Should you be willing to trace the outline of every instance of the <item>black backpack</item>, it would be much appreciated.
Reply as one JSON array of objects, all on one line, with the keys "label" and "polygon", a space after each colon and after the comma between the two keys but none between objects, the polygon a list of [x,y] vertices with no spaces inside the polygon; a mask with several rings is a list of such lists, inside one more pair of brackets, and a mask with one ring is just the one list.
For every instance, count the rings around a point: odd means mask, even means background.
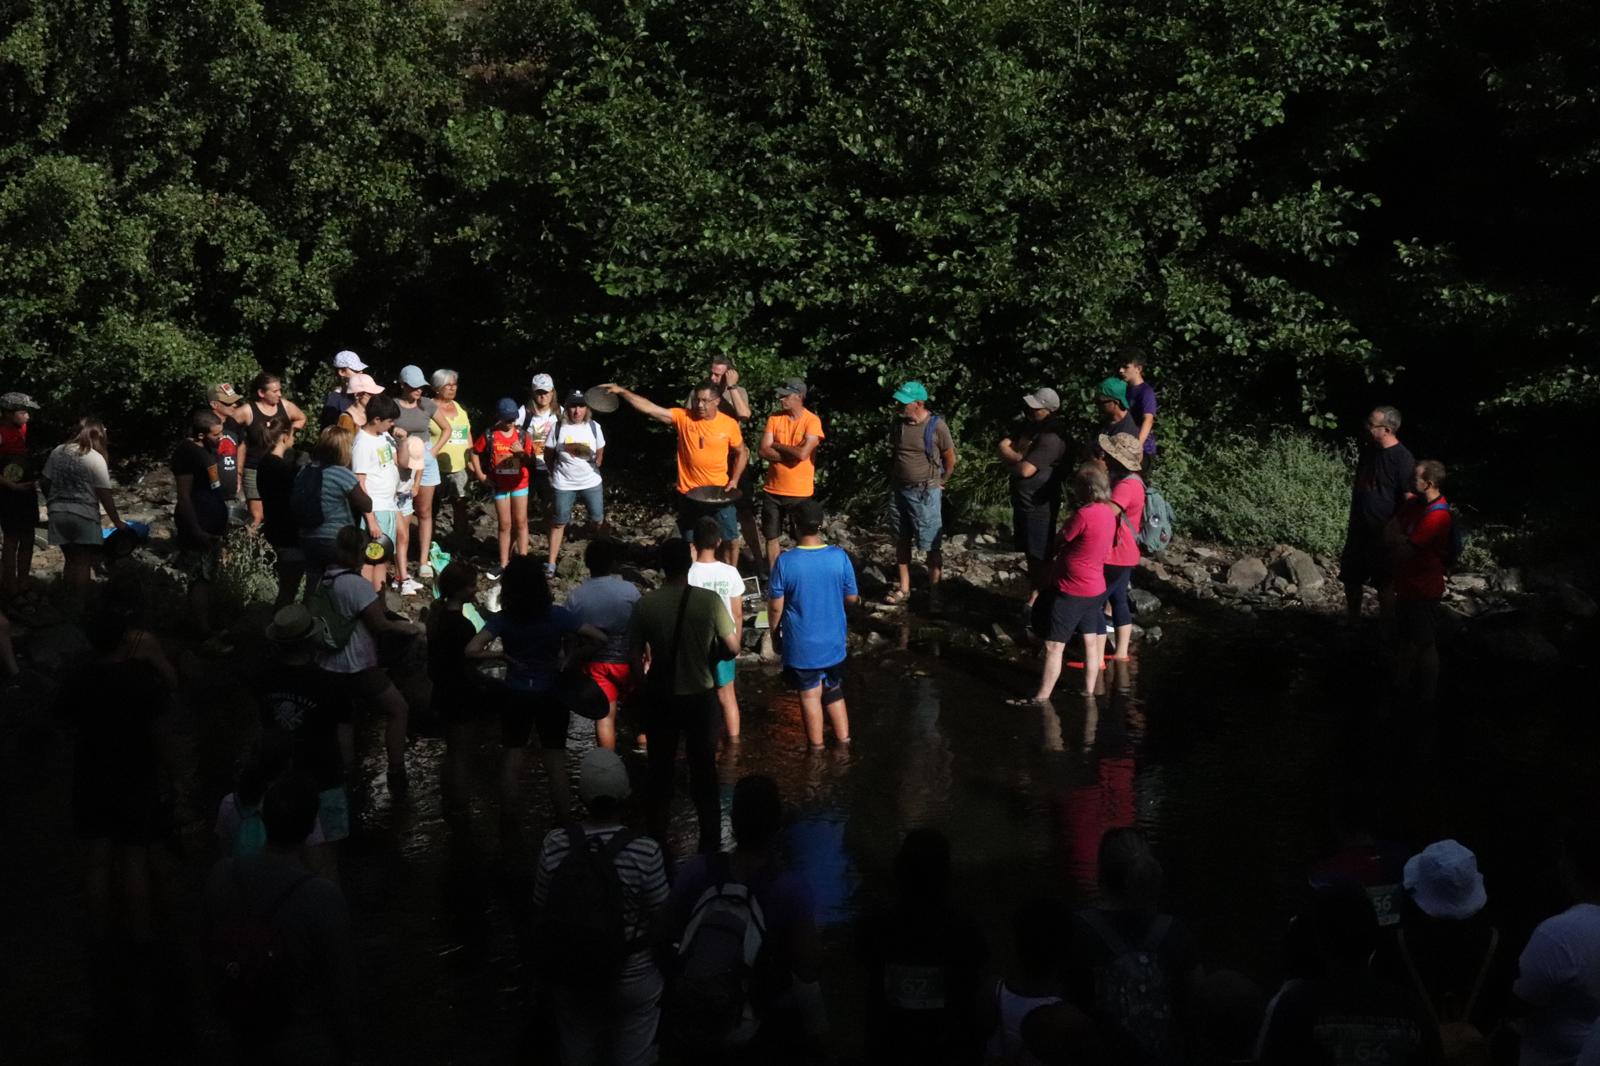
[{"label": "black backpack", "polygon": [[535,969],[545,978],[569,988],[593,992],[605,989],[616,977],[627,957],[643,945],[628,938],[623,918],[624,889],[615,864],[618,857],[638,836],[625,828],[617,831],[600,849],[590,849],[588,836],[576,822],[565,828],[570,848],[551,876],[544,904],[532,930],[532,952]]},{"label": "black backpack", "polygon": [[1117,1061],[1142,1066],[1170,1061],[1176,1051],[1176,1027],[1171,992],[1158,952],[1173,924],[1170,915],[1155,916],[1139,943],[1128,943],[1097,910],[1082,911],[1080,917],[1105,946],[1110,956],[1094,969],[1094,1002],[1098,1018],[1117,1050]]},{"label": "black backpack", "polygon": [[297,526],[302,530],[318,529],[325,521],[322,499],[323,476],[324,466],[319,463],[312,463],[298,470],[291,487],[290,502],[291,512]]},{"label": "black backpack", "polygon": [[288,1016],[294,997],[295,975],[291,973],[283,937],[273,921],[281,908],[313,875],[308,872],[297,878],[259,912],[252,912],[239,862],[233,862],[233,877],[239,894],[240,910],[235,920],[214,932],[210,946],[210,967],[214,1000],[219,1013],[236,1031],[262,1034],[278,1026]]},{"label": "black backpack", "polygon": [[760,1021],[751,995],[767,929],[763,909],[748,886],[733,879],[730,857],[720,852],[708,859],[713,881],[696,902],[680,942],[663,999],[663,1043],[688,1061],[715,1056],[720,1050],[748,1043]]}]

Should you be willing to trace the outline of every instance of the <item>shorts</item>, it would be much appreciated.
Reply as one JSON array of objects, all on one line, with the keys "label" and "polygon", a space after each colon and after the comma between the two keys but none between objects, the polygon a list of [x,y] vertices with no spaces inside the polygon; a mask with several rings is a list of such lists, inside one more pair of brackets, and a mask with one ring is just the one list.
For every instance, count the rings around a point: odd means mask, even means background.
[{"label": "shorts", "polygon": [[0,533],[14,537],[30,536],[38,524],[37,493],[32,489],[22,490],[0,490]]},{"label": "shorts", "polygon": [[414,494],[402,491],[398,493],[396,498],[397,506],[397,513],[400,517],[405,518],[411,517],[414,513]]},{"label": "shorts", "polygon": [[77,514],[51,510],[48,514],[48,543],[52,545],[67,546],[100,547],[103,543],[102,527],[98,518],[89,519]]},{"label": "shorts", "polygon": [[376,521],[382,534],[388,537],[391,541],[395,540],[399,512],[391,509],[386,511],[372,511],[372,516]]},{"label": "shorts", "polygon": [[737,511],[732,503],[717,505],[705,504],[680,496],[678,502],[678,526],[683,539],[692,541],[696,524],[700,518],[710,516],[717,520],[720,533],[724,540],[729,542],[741,540]]},{"label": "shorts", "polygon": [[437,457],[430,450],[424,453],[424,463],[420,480],[420,488],[435,487],[441,484],[442,477]]},{"label": "shorts", "polygon": [[207,547],[183,547],[173,557],[173,566],[192,581],[199,582],[214,582],[219,577],[221,566],[221,547],[220,543]]},{"label": "shorts", "polygon": [[1358,588],[1364,585],[1380,588],[1389,586],[1393,581],[1390,553],[1380,534],[1370,534],[1365,531],[1352,528],[1347,535],[1347,539],[1340,558],[1340,582],[1348,588]]},{"label": "shorts", "polygon": [[1039,612],[1037,605],[1049,601],[1047,641],[1066,644],[1076,632],[1088,636],[1104,632],[1103,606],[1106,598],[1104,593],[1091,596],[1073,596],[1057,593],[1053,595],[1047,593],[1040,596],[1036,604],[1036,617]]},{"label": "shorts", "polygon": [[494,500],[499,501],[522,497],[524,498],[529,495],[529,489],[526,487],[505,491],[495,491],[493,495]]},{"label": "shorts", "polygon": [[373,701],[385,694],[394,685],[387,673],[380,667],[374,666],[354,673],[324,672],[330,686],[337,695],[354,703]]},{"label": "shorts", "polygon": [[936,485],[897,485],[894,490],[895,533],[900,543],[909,543],[919,551],[938,551],[942,543],[942,488]]},{"label": "shorts", "polygon": [[1396,603],[1396,619],[1398,634],[1402,642],[1424,648],[1436,646],[1438,622],[1441,610],[1441,599],[1422,599],[1418,600],[1399,598]]},{"label": "shorts", "polygon": [[1056,501],[1048,505],[1022,504],[1013,499],[1013,547],[1034,562],[1042,562],[1048,558],[1054,534],[1059,505]]},{"label": "shorts", "polygon": [[783,672],[784,681],[792,688],[803,693],[822,687],[822,703],[829,704],[843,699],[842,684],[842,670],[844,663],[842,661],[829,667],[810,669],[785,666]]},{"label": "shorts", "polygon": [[581,498],[586,509],[589,521],[597,524],[604,521],[603,485],[597,485],[584,489],[553,489],[553,516],[551,520],[554,525],[564,526],[570,523],[575,501]]},{"label": "shorts", "polygon": [[343,786],[337,786],[319,792],[318,826],[322,839],[319,843],[333,843],[348,838],[350,834],[350,822],[348,794]]},{"label": "shorts", "polygon": [[769,540],[779,539],[786,531],[793,538],[793,514],[800,505],[813,497],[787,496],[763,492],[761,509],[762,535]]},{"label": "shorts", "polygon": [[715,664],[713,670],[716,687],[721,688],[734,682],[737,671],[737,659],[728,659],[726,660],[718,660]]},{"label": "shorts", "polygon": [[247,465],[243,472],[243,487],[245,498],[249,500],[257,501],[261,500],[258,484],[258,468]]},{"label": "shorts", "polygon": [[554,689],[537,692],[503,688],[499,691],[502,746],[509,748],[526,748],[532,736],[536,731],[541,748],[550,750],[565,749],[569,722],[569,712],[559,701]]},{"label": "shorts", "polygon": [[[435,500],[441,503],[453,500],[465,500],[467,496],[467,470],[455,470],[447,473],[441,471]],[[435,468],[438,468],[437,459],[434,458]],[[425,483],[427,475],[425,467],[424,475]]]},{"label": "shorts", "polygon": [[615,704],[627,697],[634,688],[631,665],[626,663],[621,663],[590,661],[584,665],[585,674],[598,685],[605,694],[609,702]]}]

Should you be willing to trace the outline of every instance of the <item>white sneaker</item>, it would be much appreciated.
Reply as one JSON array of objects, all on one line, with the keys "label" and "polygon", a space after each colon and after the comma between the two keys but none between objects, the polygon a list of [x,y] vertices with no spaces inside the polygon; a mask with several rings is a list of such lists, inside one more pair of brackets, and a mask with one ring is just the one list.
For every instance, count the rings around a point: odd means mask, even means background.
[{"label": "white sneaker", "polygon": [[435,579],[435,572],[433,568],[430,564],[423,564],[418,570],[416,575],[419,580],[428,581]]},{"label": "white sneaker", "polygon": [[423,590],[425,586],[420,582],[412,578],[407,578],[404,583],[400,586],[400,591],[402,595],[413,595]]}]

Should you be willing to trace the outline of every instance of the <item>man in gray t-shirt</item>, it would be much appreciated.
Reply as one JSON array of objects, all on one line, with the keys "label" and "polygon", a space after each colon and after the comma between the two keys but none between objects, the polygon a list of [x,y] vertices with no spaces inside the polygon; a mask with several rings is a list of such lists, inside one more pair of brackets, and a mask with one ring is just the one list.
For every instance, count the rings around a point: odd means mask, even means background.
[{"label": "man in gray t-shirt", "polygon": [[911,588],[910,566],[913,548],[927,552],[930,608],[936,606],[937,587],[942,577],[942,493],[956,467],[957,455],[948,423],[927,408],[929,393],[921,381],[907,381],[897,388],[892,397],[901,408],[890,432],[894,514],[896,523],[898,586],[886,597],[888,603],[903,604],[909,599]]}]

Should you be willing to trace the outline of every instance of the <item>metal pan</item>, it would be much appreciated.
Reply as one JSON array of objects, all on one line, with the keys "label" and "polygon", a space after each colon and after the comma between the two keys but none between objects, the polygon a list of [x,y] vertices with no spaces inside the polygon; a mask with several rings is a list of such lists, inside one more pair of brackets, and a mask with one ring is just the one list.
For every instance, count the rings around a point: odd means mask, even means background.
[{"label": "metal pan", "polygon": [[684,494],[689,499],[702,504],[717,506],[738,501],[743,497],[742,489],[736,488],[729,490],[721,486],[712,485],[697,487]]},{"label": "metal pan", "polygon": [[587,390],[584,395],[588,407],[594,412],[608,414],[617,411],[620,405],[620,397],[599,386],[595,386]]}]

